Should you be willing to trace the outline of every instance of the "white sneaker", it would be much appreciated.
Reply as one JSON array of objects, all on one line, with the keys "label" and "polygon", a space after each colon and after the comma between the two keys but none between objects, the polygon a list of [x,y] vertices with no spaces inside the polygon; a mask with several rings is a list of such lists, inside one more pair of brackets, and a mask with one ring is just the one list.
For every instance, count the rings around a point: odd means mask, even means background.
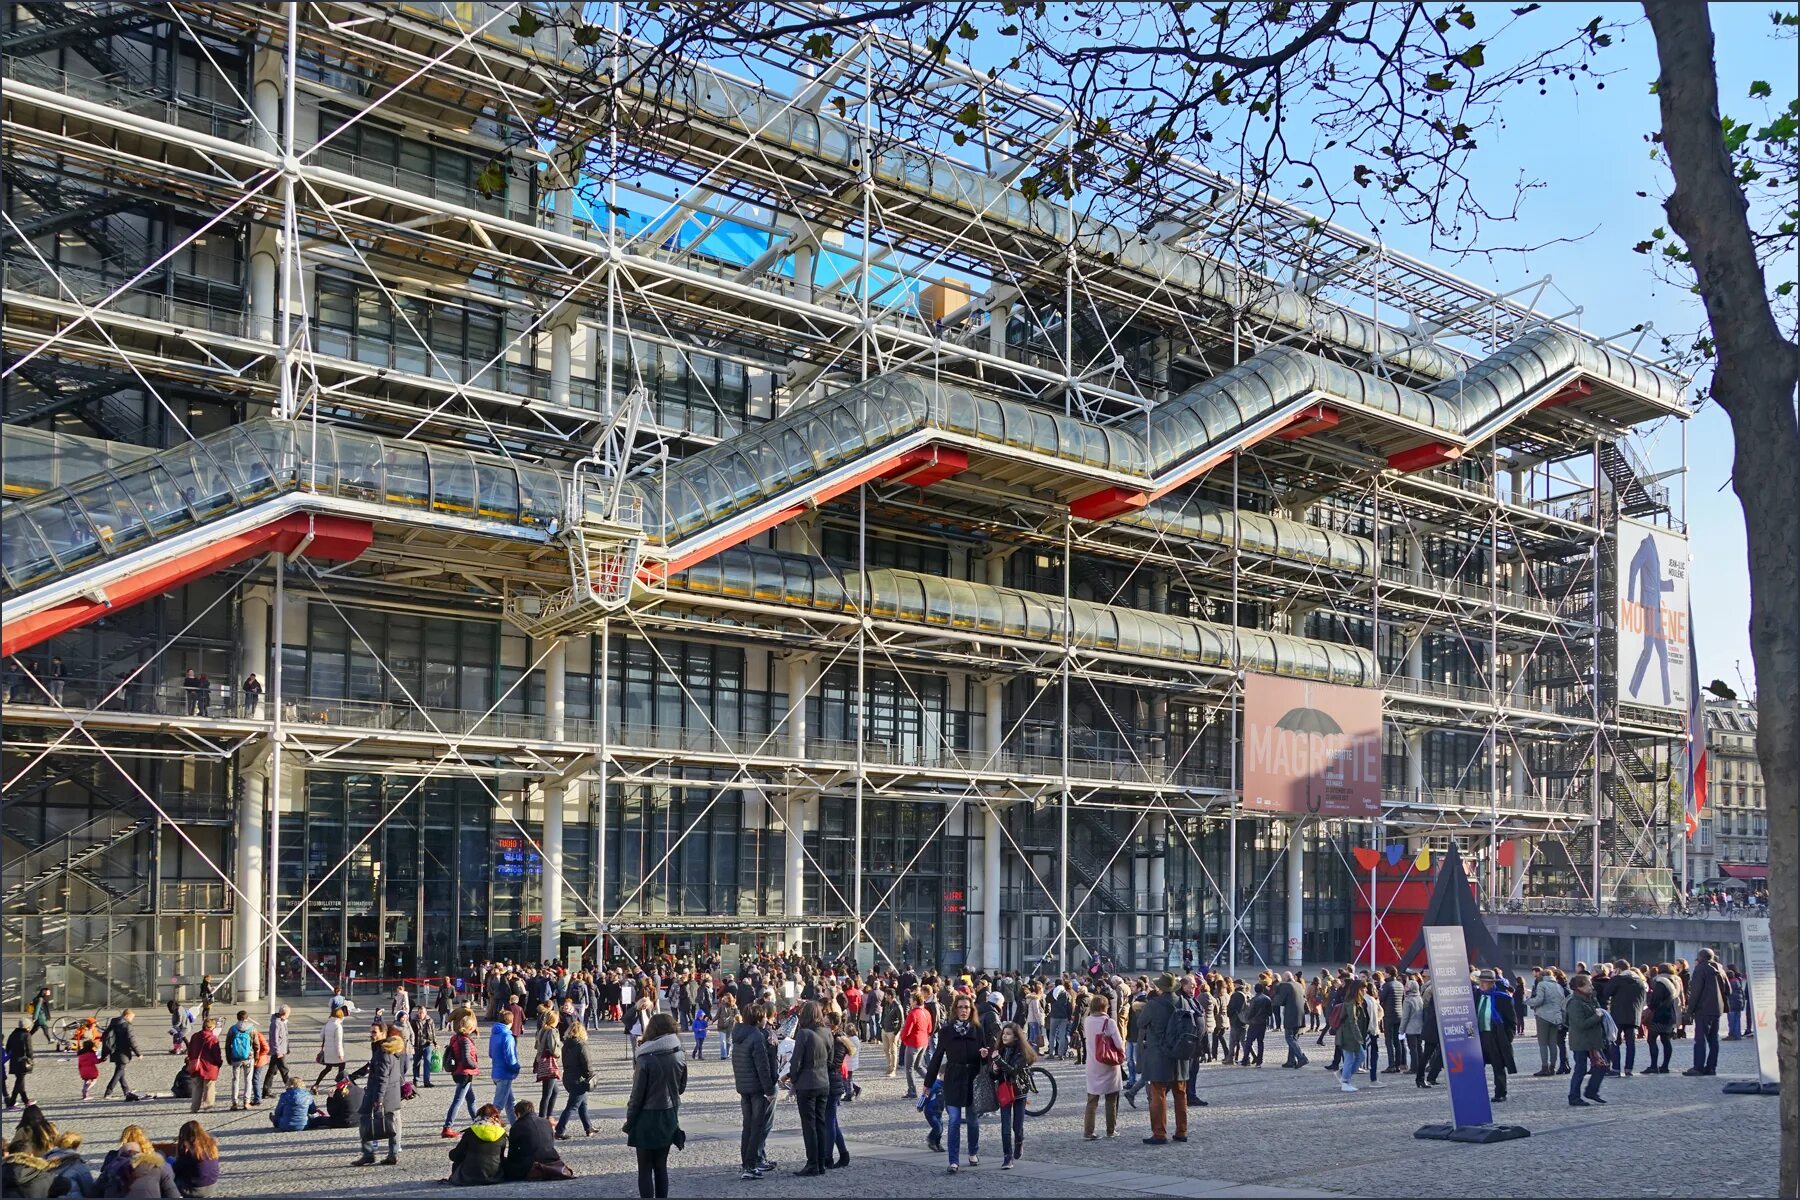
[{"label": "white sneaker", "polygon": [[1347,1093],[1353,1093],[1359,1090],[1356,1086],[1348,1083],[1342,1083],[1340,1091]]}]

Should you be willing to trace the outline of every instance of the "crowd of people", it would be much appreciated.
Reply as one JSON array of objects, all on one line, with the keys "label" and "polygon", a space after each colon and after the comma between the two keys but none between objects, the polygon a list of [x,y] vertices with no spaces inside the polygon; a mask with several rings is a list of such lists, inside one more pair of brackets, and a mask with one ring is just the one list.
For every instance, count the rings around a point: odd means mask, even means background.
[{"label": "crowd of people", "polygon": [[[358,1005],[334,994],[313,1057],[320,1071],[308,1082],[290,1070],[290,1008],[279,1005],[264,1028],[243,1009],[231,1021],[171,1005],[171,1053],[182,1061],[170,1094],[187,1099],[194,1115],[171,1146],[154,1145],[133,1124],[95,1172],[80,1155],[78,1136],[56,1130],[28,1095],[37,1032],[49,1022],[47,995],[7,1038],[8,1107],[25,1106],[5,1159],[7,1194],[156,1195],[206,1195],[219,1176],[218,1146],[197,1118],[213,1110],[223,1075],[232,1112],[273,1104],[276,1130],[357,1129],[361,1168],[400,1162],[403,1108],[441,1080],[451,1093],[441,1126],[452,1186],[573,1177],[557,1143],[596,1132],[588,1101],[597,1084],[593,1037],[622,1036],[631,1050],[624,1136],[636,1155],[641,1196],[667,1196],[669,1155],[686,1143],[679,1112],[691,1065],[715,1047],[741,1103],[740,1178],[758,1180],[779,1169],[767,1152],[778,1104],[791,1100],[805,1150],[795,1175],[819,1177],[850,1163],[843,1113],[859,1098],[862,1068],[903,1078],[927,1143],[953,1173],[978,1164],[984,1118],[998,1118],[1002,1171],[1023,1159],[1033,1068],[1042,1060],[1070,1060],[1083,1069],[1085,1139],[1119,1136],[1121,1103],[1148,1106],[1147,1146],[1186,1142],[1205,1069],[1264,1067],[1274,1032],[1280,1068],[1303,1070],[1329,1044],[1328,1072],[1346,1094],[1408,1072],[1418,1088],[1436,1087],[1443,1068],[1433,985],[1426,971],[1345,967],[1333,972],[1264,971],[1238,980],[1208,969],[1129,978],[1095,962],[1088,971],[1037,977],[1015,972],[858,971],[775,954],[721,972],[717,959],[667,960],[648,969],[570,970],[559,964],[480,963],[466,977],[397,987],[367,1023],[366,1054],[351,1054]],[[1741,974],[1704,949],[1694,962],[1531,967],[1530,979],[1484,970],[1470,977],[1478,1030],[1495,1102],[1505,1102],[1520,1062],[1513,1045],[1531,1021],[1538,1049],[1537,1078],[1567,1075],[1570,1106],[1600,1105],[1603,1078],[1670,1073],[1674,1041],[1693,1035],[1693,1076],[1715,1073],[1720,1041],[1744,1036],[1749,991]],[[68,1041],[85,1100],[110,1064],[103,1095],[148,1100],[126,1077],[142,1051],[129,1007],[105,1024],[83,1021]]]}]

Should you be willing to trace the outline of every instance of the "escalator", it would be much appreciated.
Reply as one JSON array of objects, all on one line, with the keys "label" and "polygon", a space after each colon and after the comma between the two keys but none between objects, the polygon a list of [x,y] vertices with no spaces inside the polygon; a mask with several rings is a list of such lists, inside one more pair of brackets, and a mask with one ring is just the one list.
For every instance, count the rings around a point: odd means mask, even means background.
[{"label": "escalator", "polygon": [[[1446,461],[1536,406],[1564,402],[1572,383],[1587,381],[1650,398],[1661,396],[1661,378],[1643,379],[1639,365],[1565,333],[1538,329],[1449,381],[1419,391],[1289,347],[1272,347],[1149,412],[1139,433],[908,375],[884,375],[797,409],[672,465],[653,482],[629,481],[618,501],[638,529],[608,535],[633,541],[632,576],[654,584],[865,483],[882,479],[925,486],[971,470],[987,485],[1055,497],[1078,518],[1205,526],[1205,512],[1152,506],[1161,497],[1261,439],[1358,420],[1369,436],[1399,447],[1389,466],[1407,470]],[[101,615],[269,551],[347,562],[369,548],[377,524],[420,524],[543,543],[574,537],[599,514],[601,490],[545,467],[402,439],[261,418],[44,493],[0,512],[0,571],[5,589],[3,654],[11,655]],[[1298,537],[1294,549],[1348,564],[1365,560],[1364,548],[1322,533]],[[1234,525],[1281,550],[1281,530],[1245,513]],[[630,576],[606,599],[612,605],[629,599]],[[588,552],[571,548],[576,578]]]}]

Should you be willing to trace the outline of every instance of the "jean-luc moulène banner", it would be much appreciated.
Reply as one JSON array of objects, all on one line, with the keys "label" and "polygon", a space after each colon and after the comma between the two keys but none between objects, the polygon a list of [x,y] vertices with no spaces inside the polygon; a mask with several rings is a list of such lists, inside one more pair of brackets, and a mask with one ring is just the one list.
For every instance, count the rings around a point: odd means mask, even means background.
[{"label": "jean-luc moul\u00e8ne banner", "polygon": [[1779,1083],[1779,1075],[1774,1018],[1777,1008],[1775,964],[1769,917],[1743,917],[1740,921],[1745,973],[1749,983],[1751,1027],[1757,1059],[1759,1081],[1765,1085]]},{"label": "jean-luc moul\u00e8ne banner", "polygon": [[1243,804],[1246,808],[1278,813],[1341,816],[1374,816],[1380,813],[1382,773],[1381,696],[1378,690],[1251,674],[1245,679]]},{"label": "jean-luc moul\u00e8ne banner", "polygon": [[1470,982],[1468,954],[1461,926],[1428,926],[1423,929],[1429,971],[1436,1002],[1436,1017],[1452,1107],[1452,1124],[1458,1129],[1492,1124],[1493,1116],[1481,1046],[1473,987]]}]

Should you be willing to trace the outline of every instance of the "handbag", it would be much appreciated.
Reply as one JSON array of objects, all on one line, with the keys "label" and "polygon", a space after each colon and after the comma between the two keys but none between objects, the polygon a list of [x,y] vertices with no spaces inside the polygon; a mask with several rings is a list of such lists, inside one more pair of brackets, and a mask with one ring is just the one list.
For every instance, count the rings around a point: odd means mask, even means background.
[{"label": "handbag", "polygon": [[540,1082],[560,1079],[562,1074],[562,1068],[559,1056],[550,1052],[543,1052],[537,1056],[534,1067],[534,1078]]},{"label": "handbag", "polygon": [[1013,1105],[1017,1098],[1014,1088],[1009,1079],[998,1082],[996,1089],[997,1102],[1000,1109],[1008,1109]]},{"label": "handbag", "polygon": [[573,1180],[575,1176],[571,1168],[561,1158],[549,1162],[536,1161],[531,1164],[525,1177],[527,1182]]},{"label": "handbag", "polygon": [[442,1072],[444,1068],[442,1055],[440,1051],[434,1047],[431,1052],[429,1062],[429,1070],[434,1073]]},{"label": "handbag", "polygon": [[989,1071],[984,1069],[978,1071],[973,1082],[971,1111],[977,1116],[990,1114],[999,1111],[1000,1104],[997,1093],[996,1083]]},{"label": "handbag", "polygon": [[1125,1064],[1126,1056],[1116,1037],[1112,1026],[1108,1025],[1095,1037],[1094,1054],[1097,1061],[1104,1065],[1117,1067]]},{"label": "handbag", "polygon": [[1592,1073],[1599,1074],[1606,1074],[1610,1068],[1608,1061],[1603,1053],[1596,1049],[1590,1049],[1588,1053],[1589,1059],[1589,1068]]}]

